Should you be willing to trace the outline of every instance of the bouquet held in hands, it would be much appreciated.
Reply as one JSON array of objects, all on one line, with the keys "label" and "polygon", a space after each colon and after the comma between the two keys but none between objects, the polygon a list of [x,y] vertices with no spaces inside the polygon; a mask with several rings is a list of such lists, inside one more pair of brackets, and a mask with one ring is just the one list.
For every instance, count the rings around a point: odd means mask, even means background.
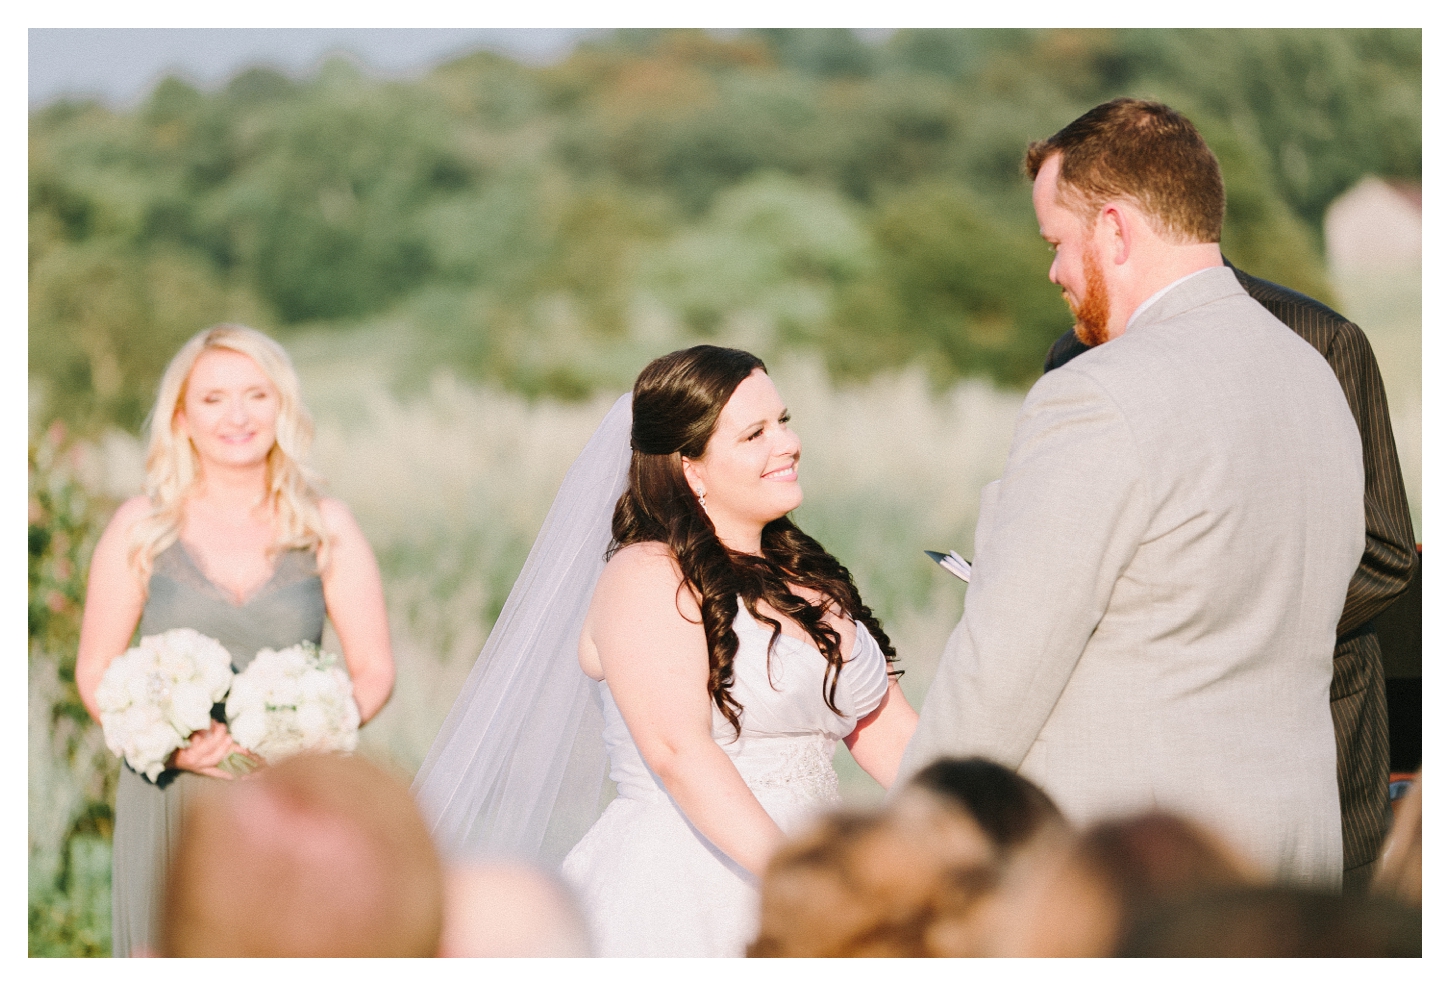
[{"label": "bouquet held in hands", "polygon": [[173,751],[188,746],[191,734],[210,727],[212,707],[226,696],[233,678],[229,653],[218,641],[189,628],[179,628],[142,638],[140,643],[112,661],[95,692],[105,739],[109,749],[150,781],[156,781]]},{"label": "bouquet held in hands", "polygon": [[266,760],[276,760],[305,750],[352,751],[356,746],[360,717],[347,667],[338,656],[324,651],[308,641],[279,651],[263,648],[245,670],[235,676],[226,703],[227,724],[235,741]]}]

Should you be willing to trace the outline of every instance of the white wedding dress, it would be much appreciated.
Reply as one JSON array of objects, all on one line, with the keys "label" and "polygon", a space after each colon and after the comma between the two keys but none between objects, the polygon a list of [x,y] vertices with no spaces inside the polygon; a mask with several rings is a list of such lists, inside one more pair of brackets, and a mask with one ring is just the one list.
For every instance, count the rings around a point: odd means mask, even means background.
[{"label": "white wedding dress", "polygon": [[[641,758],[604,681],[597,686],[604,713],[604,739],[617,796],[564,860],[563,873],[580,898],[593,935],[597,955],[627,957],[660,956],[708,957],[741,956],[757,931],[758,896],[754,878],[697,832]],[[839,803],[833,760],[837,742],[854,730],[858,721],[879,706],[890,684],[884,655],[864,624],[857,623],[853,653],[841,669],[834,698],[842,716],[827,708],[821,690],[827,662],[811,643],[782,634],[767,661],[771,629],[753,620],[742,603],[734,627],[739,640],[731,694],[742,707],[740,738],[716,708],[713,733],[763,807],[788,835],[815,814]]]},{"label": "white wedding dress", "polygon": [[[598,955],[740,956],[755,934],[758,903],[754,879],[698,835],[642,761],[605,685],[591,681],[578,667],[578,641],[595,586],[605,564],[614,508],[629,479],[631,422],[630,394],[618,399],[567,474],[497,622],[414,780],[413,791],[440,851],[450,861],[508,857],[548,869],[561,865],[590,921]],[[837,783],[832,764],[837,742],[880,704],[889,684],[885,658],[864,625],[857,623],[852,655],[841,670],[834,699],[843,716],[831,712],[821,695],[826,662],[812,644],[782,635],[767,663],[770,629],[752,620],[743,606],[733,626],[739,639],[731,694],[742,706],[740,739],[717,710],[714,735],[768,813],[789,833],[818,811],[837,804]],[[606,771],[616,784],[617,796],[600,815]]]}]

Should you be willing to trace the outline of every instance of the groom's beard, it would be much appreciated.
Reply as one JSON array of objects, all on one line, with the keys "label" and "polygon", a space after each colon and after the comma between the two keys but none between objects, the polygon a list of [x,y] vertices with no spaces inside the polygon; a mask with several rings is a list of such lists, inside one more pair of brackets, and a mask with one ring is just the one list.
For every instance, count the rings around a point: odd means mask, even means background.
[{"label": "groom's beard", "polygon": [[1109,302],[1103,270],[1094,250],[1086,250],[1083,256],[1083,271],[1086,284],[1086,292],[1080,304],[1076,306],[1069,305],[1075,317],[1074,333],[1080,342],[1090,347],[1109,341],[1107,324],[1109,317]]}]

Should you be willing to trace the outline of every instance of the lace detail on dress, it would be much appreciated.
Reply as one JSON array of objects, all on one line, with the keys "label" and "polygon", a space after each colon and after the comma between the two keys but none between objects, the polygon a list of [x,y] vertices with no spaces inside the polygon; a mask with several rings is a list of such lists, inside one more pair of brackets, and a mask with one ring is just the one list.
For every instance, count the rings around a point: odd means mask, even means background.
[{"label": "lace detail on dress", "polygon": [[217,585],[207,576],[186,546],[178,539],[157,555],[153,562],[152,572],[202,594],[239,608],[245,606],[262,597],[307,580],[319,578],[315,552],[309,549],[294,549],[280,552],[268,579],[254,588],[240,601]]},{"label": "lace detail on dress", "polygon": [[798,798],[815,803],[830,802],[838,799],[838,779],[833,764],[836,739],[817,734],[751,742],[733,761],[751,790],[761,792],[774,788],[789,788]]}]

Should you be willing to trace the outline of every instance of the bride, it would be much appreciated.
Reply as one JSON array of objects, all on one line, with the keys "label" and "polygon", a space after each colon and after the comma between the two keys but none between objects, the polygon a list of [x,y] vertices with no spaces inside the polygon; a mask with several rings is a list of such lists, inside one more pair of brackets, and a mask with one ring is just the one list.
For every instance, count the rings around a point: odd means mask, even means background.
[{"label": "bride", "polygon": [[[446,853],[517,855],[552,863],[571,844],[562,873],[581,896],[601,955],[741,955],[755,932],[756,881],[786,830],[837,800],[832,757],[838,739],[877,782],[889,787],[917,719],[889,671],[894,650],[842,565],[786,517],[803,500],[796,473],[801,445],[761,360],[738,350],[698,346],[658,358],[640,374],[631,397],[618,402],[571,470],[488,644],[415,781],[415,791]],[[605,751],[617,795],[599,815]]]}]

